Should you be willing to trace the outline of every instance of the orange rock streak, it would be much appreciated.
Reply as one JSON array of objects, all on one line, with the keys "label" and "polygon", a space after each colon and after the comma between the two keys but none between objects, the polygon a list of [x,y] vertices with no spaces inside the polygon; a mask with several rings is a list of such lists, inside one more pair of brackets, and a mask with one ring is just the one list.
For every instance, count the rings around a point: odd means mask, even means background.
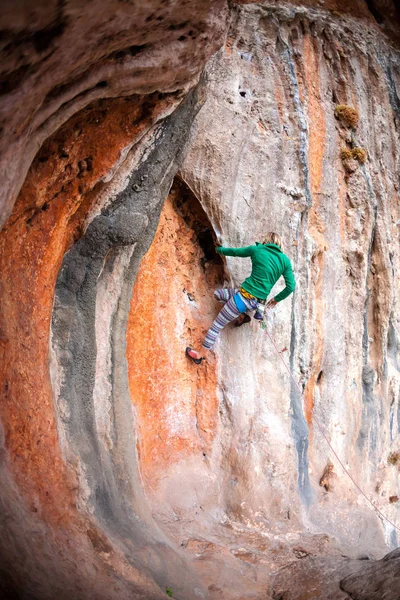
[{"label": "orange rock streak", "polygon": [[141,472],[147,484],[154,486],[170,464],[194,453],[208,452],[215,433],[218,405],[216,390],[217,382],[215,359],[211,353],[206,351],[207,361],[200,366],[194,365],[184,354],[186,344],[199,348],[205,333],[217,313],[219,305],[213,298],[213,289],[220,286],[221,266],[205,260],[204,254],[193,231],[174,207],[174,198],[179,191],[173,189],[163,208],[158,229],[152,245],[142,261],[133,292],[127,334],[127,355],[129,367],[129,378],[132,401],[136,407],[139,433],[138,448]]},{"label": "orange rock streak", "polygon": [[313,258],[313,275],[315,279],[315,331],[314,335],[315,343],[311,375],[305,391],[305,415],[309,424],[311,423],[314,404],[314,390],[317,378],[320,371],[323,357],[324,337],[323,322],[324,310],[322,290],[322,280],[324,264],[324,252],[327,248],[324,236],[325,225],[319,215],[319,210],[321,195],[321,185],[323,177],[323,165],[326,130],[326,126],[320,94],[318,55],[310,37],[306,35],[304,39],[304,63],[305,83],[307,87],[308,107],[308,116],[310,124],[309,150],[310,179],[313,202],[309,216],[309,230],[317,245]]}]

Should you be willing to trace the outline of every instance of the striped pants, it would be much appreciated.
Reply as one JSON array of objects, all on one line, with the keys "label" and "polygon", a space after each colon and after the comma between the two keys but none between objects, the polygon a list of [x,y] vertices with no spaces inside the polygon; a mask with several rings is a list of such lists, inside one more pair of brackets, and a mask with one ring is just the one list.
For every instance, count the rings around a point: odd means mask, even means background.
[{"label": "striped pants", "polygon": [[[226,303],[211,326],[206,335],[203,344],[204,348],[209,349],[213,346],[221,330],[229,323],[235,320],[242,312],[238,309],[234,300],[234,295],[239,291],[234,288],[223,288],[215,291],[213,296],[218,300]],[[257,307],[258,301],[243,297],[241,294],[240,297],[248,310],[255,310]]]}]

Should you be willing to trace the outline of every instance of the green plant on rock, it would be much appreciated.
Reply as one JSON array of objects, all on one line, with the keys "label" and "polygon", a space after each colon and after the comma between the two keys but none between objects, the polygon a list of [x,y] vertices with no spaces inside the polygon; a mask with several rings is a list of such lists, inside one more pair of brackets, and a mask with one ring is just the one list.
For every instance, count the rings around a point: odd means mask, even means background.
[{"label": "green plant on rock", "polygon": [[352,152],[352,157],[356,159],[359,162],[363,164],[366,162],[367,158],[367,152],[364,148],[358,147],[356,147],[352,149],[351,154]]},{"label": "green plant on rock", "polygon": [[347,149],[342,149],[340,155],[342,160],[344,161],[348,160],[352,158],[352,154],[351,150]]},{"label": "green plant on rock", "polygon": [[364,148],[356,147],[352,149],[342,148],[340,154],[341,158],[344,163],[351,159],[356,159],[359,163],[364,164],[367,159],[367,152]]},{"label": "green plant on rock", "polygon": [[353,107],[346,105],[336,105],[335,110],[335,115],[345,126],[350,127],[354,129],[357,127],[359,120],[359,114],[357,110]]},{"label": "green plant on rock", "polygon": [[400,452],[391,452],[389,455],[387,460],[389,464],[394,466],[400,464]]},{"label": "green plant on rock", "polygon": [[166,592],[167,596],[172,598],[173,597],[173,593],[171,589],[172,588],[166,587]]}]

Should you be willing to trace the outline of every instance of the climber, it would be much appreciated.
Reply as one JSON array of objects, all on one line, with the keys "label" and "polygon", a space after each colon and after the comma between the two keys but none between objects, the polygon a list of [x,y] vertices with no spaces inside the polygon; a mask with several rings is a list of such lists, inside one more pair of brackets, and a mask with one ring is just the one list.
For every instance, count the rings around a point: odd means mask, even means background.
[{"label": "climber", "polygon": [[[265,306],[270,309],[274,308],[276,304],[290,295],[295,290],[295,282],[291,263],[289,259],[282,251],[282,242],[280,236],[273,232],[269,232],[265,237],[262,243],[258,242],[254,245],[241,248],[226,248],[218,245],[217,252],[225,256],[242,257],[250,257],[252,262],[252,273],[242,284],[239,289],[233,288],[218,289],[214,293],[215,298],[225,304],[205,336],[202,346],[208,350],[212,348],[220,332],[226,324],[237,319],[236,326],[240,326],[251,319],[246,312],[255,310],[254,319],[263,320]],[[271,289],[283,274],[286,286],[278,295],[266,302]],[[205,358],[200,356],[193,348],[187,346],[186,354],[195,364],[200,364]]]}]

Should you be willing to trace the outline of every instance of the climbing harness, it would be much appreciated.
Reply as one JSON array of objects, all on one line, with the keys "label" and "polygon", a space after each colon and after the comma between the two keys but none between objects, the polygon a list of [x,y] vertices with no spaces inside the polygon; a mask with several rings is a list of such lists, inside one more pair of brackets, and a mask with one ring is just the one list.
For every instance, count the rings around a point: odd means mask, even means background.
[{"label": "climbing harness", "polygon": [[[265,306],[266,300],[262,300],[256,297],[250,293],[242,287],[241,287],[239,291],[242,296],[249,299],[254,300],[258,302],[256,310],[253,316],[254,319],[261,321],[263,321],[265,309]],[[236,303],[239,309],[240,311],[240,309],[237,303]],[[236,295],[235,297],[235,303],[236,301]]]},{"label": "climbing harness", "polygon": [[257,308],[253,316],[254,319],[259,320],[263,322],[265,310],[265,304],[259,303],[257,306]]},{"label": "climbing harness", "polygon": [[[313,419],[317,425],[320,432],[327,443],[330,449],[343,470],[361,494],[379,515],[388,523],[397,530],[400,531],[400,527],[398,526],[385,516],[382,512],[368,497],[355,480],[349,471],[345,466],[332,446],[326,433],[326,431],[315,415],[313,415]],[[291,372],[283,357],[283,353],[286,349],[279,351],[273,338],[267,329],[265,322],[262,320],[261,325],[262,330],[266,331],[268,337],[290,376],[298,391],[301,397],[304,399],[304,395],[298,383]]]}]

